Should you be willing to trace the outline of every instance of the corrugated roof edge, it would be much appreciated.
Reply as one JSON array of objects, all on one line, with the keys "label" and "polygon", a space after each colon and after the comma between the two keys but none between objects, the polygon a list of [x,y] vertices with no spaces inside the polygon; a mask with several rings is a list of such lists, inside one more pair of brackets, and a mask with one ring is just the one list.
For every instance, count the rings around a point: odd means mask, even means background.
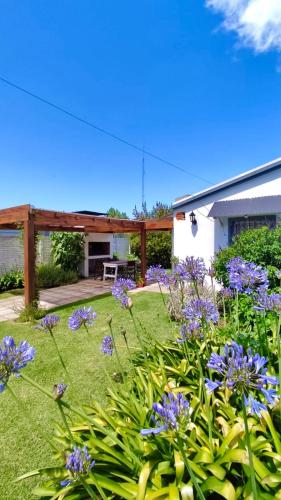
[{"label": "corrugated roof edge", "polygon": [[187,197],[182,198],[178,201],[174,202],[172,206],[175,208],[192,203],[192,202],[208,196],[211,194],[218,192],[224,189],[233,185],[236,185],[248,180],[259,176],[279,168],[281,167],[281,156],[279,158],[238,175],[234,177],[228,179],[211,187],[194,194]]}]

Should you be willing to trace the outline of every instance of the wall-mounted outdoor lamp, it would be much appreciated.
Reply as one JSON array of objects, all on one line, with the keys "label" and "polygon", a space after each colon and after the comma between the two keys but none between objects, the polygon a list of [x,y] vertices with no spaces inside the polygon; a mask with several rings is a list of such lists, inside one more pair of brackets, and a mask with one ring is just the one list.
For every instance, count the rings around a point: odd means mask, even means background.
[{"label": "wall-mounted outdoor lamp", "polygon": [[193,211],[189,214],[190,222],[194,225],[198,224],[197,223],[196,217],[194,212]]}]

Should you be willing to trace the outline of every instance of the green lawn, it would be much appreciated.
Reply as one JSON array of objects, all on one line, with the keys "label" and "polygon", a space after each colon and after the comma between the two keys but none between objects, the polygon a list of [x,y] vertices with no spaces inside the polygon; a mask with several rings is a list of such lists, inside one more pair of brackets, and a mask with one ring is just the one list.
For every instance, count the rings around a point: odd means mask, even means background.
[{"label": "green lawn", "polygon": [[[15,484],[13,480],[20,475],[41,466],[49,465],[52,460],[51,449],[31,423],[31,418],[45,431],[52,432],[55,421],[59,421],[59,416],[53,402],[23,381],[14,379],[10,385],[23,402],[30,419],[22,410],[6,389],[0,396],[1,405],[0,420],[1,431],[0,438],[0,500],[28,500],[32,497],[31,490],[37,482],[30,480]],[[103,368],[112,373],[118,369],[114,359],[100,354],[100,343],[103,336],[109,334],[106,318],[109,313],[113,316],[112,325],[118,337],[119,349],[124,367],[126,363],[126,352],[120,330],[121,326],[127,330],[130,345],[137,346],[132,323],[128,311],[122,310],[110,295],[86,300],[79,304],[92,305],[98,316],[89,336],[83,330],[73,333],[67,329],[67,319],[75,308],[74,304],[58,308],[57,312],[61,317],[61,324],[55,331],[60,350],[69,370],[74,385],[65,394],[66,401],[88,402],[95,398],[104,404],[106,400],[107,379]],[[24,372],[51,390],[53,384],[64,380],[64,374],[49,336],[29,325],[12,322],[0,323],[0,339],[6,335],[12,335],[17,341],[25,339],[36,348],[36,358]],[[169,335],[170,325],[164,309],[160,294],[143,292],[133,296],[135,314],[150,331],[154,332],[158,339],[165,338]]]},{"label": "green lawn", "polygon": [[0,292],[0,300],[2,299],[6,299],[12,297],[18,296],[22,296],[24,292],[24,289],[14,289],[16,290],[11,290],[3,292]]}]

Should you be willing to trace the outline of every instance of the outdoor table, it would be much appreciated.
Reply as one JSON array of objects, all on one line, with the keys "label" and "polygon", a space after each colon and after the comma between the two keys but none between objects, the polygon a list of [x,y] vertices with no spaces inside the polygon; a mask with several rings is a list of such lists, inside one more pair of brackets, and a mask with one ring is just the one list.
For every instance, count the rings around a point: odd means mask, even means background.
[{"label": "outdoor table", "polygon": [[[115,260],[117,261],[104,262],[103,265],[104,266],[103,279],[104,280],[107,278],[113,278],[115,282],[118,276],[118,268],[121,267],[126,267],[128,266],[128,262],[125,260]],[[109,269],[112,270],[113,268],[114,272],[113,273],[109,273],[108,271]]]}]

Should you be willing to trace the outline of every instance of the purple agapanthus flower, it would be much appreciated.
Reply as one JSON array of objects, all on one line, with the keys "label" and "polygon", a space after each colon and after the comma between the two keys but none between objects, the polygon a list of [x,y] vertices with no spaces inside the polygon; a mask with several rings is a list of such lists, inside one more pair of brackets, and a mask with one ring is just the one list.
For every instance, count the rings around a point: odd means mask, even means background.
[{"label": "purple agapanthus flower", "polygon": [[174,286],[178,286],[180,283],[184,283],[188,278],[187,272],[183,263],[179,263],[174,265],[172,272],[169,277],[169,283]]},{"label": "purple agapanthus flower", "polygon": [[61,486],[66,486],[72,483],[72,482],[79,481],[80,478],[88,474],[90,470],[95,466],[95,462],[91,457],[86,446],[82,447],[74,446],[73,451],[69,454],[67,458],[65,467],[69,473],[70,478],[61,482]]},{"label": "purple agapanthus flower", "polygon": [[202,284],[207,273],[207,269],[206,267],[203,259],[199,257],[200,258],[196,258],[193,256],[189,257],[187,257],[182,263],[183,266],[186,273],[186,278],[189,282]]},{"label": "purple agapanthus flower", "polygon": [[96,314],[93,310],[91,306],[89,308],[85,307],[75,310],[70,317],[68,321],[69,328],[73,331],[77,331],[79,329],[83,326],[88,331],[88,327],[92,326],[95,319],[97,315]]},{"label": "purple agapanthus flower", "polygon": [[183,323],[180,328],[180,336],[175,340],[179,343],[183,343],[188,340],[199,339],[203,339],[204,337],[201,327],[200,323],[196,321],[195,322]]},{"label": "purple agapanthus flower", "polygon": [[113,340],[112,336],[105,336],[102,341],[100,349],[103,354],[110,355],[110,357],[113,353],[114,347]]},{"label": "purple agapanthus flower", "polygon": [[115,298],[116,300],[120,302],[121,306],[124,308],[130,308],[132,304],[132,302],[128,296],[127,292],[136,288],[136,284],[133,280],[124,278],[118,278],[112,288],[112,294]]},{"label": "purple agapanthus flower", "polygon": [[225,299],[229,299],[233,298],[234,294],[232,289],[229,287],[225,287],[220,290],[220,292],[221,296]]},{"label": "purple agapanthus flower", "polygon": [[165,269],[163,269],[161,265],[155,265],[150,267],[149,267],[146,273],[146,280],[151,281],[156,281],[159,285],[168,286],[169,284],[169,278]]},{"label": "purple agapanthus flower", "polygon": [[217,323],[219,319],[219,314],[217,309],[213,302],[208,299],[192,299],[185,307],[183,310],[183,314],[185,318],[189,321],[190,327],[192,330],[200,328],[202,325],[202,323]]},{"label": "purple agapanthus flower", "polygon": [[54,314],[48,314],[34,327],[37,329],[39,329],[47,333],[49,333],[53,331],[53,330],[58,324],[60,320],[60,317]]},{"label": "purple agapanthus flower", "polygon": [[184,426],[187,422],[189,414],[189,403],[182,393],[175,394],[171,392],[167,395],[163,395],[161,403],[153,403],[153,409],[156,415],[152,417],[156,425],[156,427],[141,430],[141,435],[145,436],[151,434],[158,434],[164,431],[170,430],[177,431]]},{"label": "purple agapanthus flower", "polygon": [[62,398],[68,386],[66,385],[68,384],[60,383],[59,384],[55,384],[53,388],[54,399],[57,400],[63,399]]},{"label": "purple agapanthus flower", "polygon": [[229,281],[230,287],[238,291],[243,293],[250,294],[255,291],[267,290],[269,284],[268,279],[268,272],[260,266],[256,265],[255,263],[246,261],[240,257],[237,257],[230,260],[226,266],[228,271],[229,277]]},{"label": "purple agapanthus flower", "polygon": [[[229,345],[225,345],[223,355],[212,353],[209,361],[207,365],[208,368],[219,374],[219,379],[215,380],[206,379],[206,387],[210,393],[218,388],[227,388],[234,392],[245,396],[251,404],[252,409],[259,407],[253,404],[252,393],[253,391],[255,395],[262,394],[268,404],[273,404],[275,399],[278,398],[277,391],[266,386],[271,385],[278,386],[277,378],[267,374],[267,369],[265,366],[267,363],[267,359],[259,354],[253,354],[252,350],[248,349],[244,354],[244,347],[233,342]],[[257,416],[260,413],[256,412]]]},{"label": "purple agapanthus flower", "polygon": [[276,312],[277,314],[281,314],[281,294],[275,293],[274,293],[270,295],[265,292],[262,292],[258,294],[257,299],[257,305],[253,307],[255,308],[253,309],[260,310],[264,310]]},{"label": "purple agapanthus flower", "polygon": [[13,337],[9,336],[5,336],[0,345],[0,392],[4,391],[11,375],[13,374],[17,377],[20,376],[19,372],[31,361],[35,358],[35,349],[29,344],[25,341],[21,341],[17,346],[15,342]]}]

